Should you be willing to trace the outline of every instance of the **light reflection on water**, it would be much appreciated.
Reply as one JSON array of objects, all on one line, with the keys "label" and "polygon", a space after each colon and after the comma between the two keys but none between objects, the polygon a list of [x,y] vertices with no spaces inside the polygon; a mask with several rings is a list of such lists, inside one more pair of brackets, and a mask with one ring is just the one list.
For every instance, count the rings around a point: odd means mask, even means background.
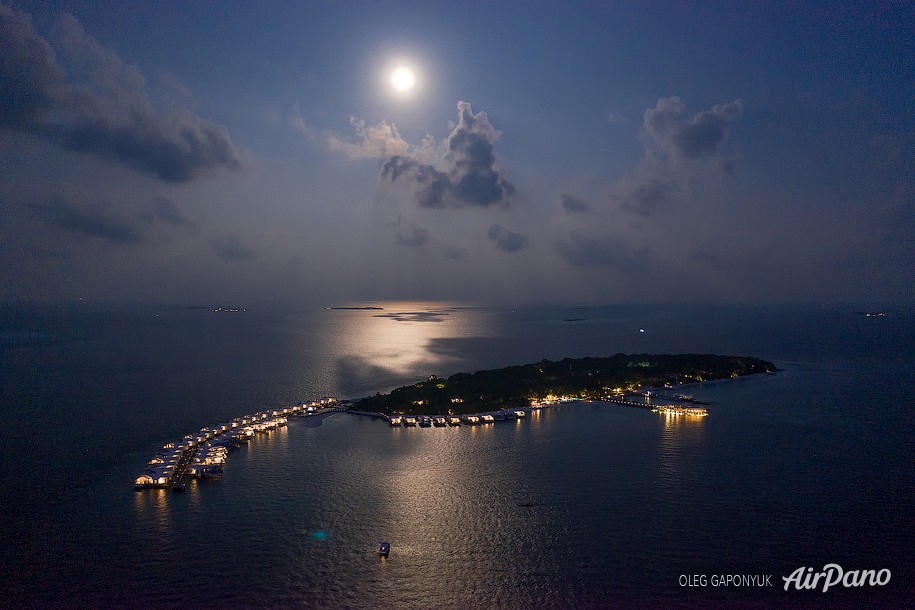
[{"label": "light reflection on water", "polygon": [[[62,465],[91,473],[88,487],[47,484],[48,495],[64,498],[36,518],[18,517],[27,540],[9,534],[6,575],[35,564],[44,578],[1,588],[24,605],[54,607],[69,599],[91,607],[378,607],[595,608],[634,605],[641,600],[702,606],[703,596],[678,588],[677,574],[728,571],[786,574],[797,567],[835,561],[844,566],[893,568],[893,584],[910,582],[899,559],[909,555],[898,532],[907,531],[911,502],[911,379],[910,350],[911,324],[879,338],[896,362],[845,364],[845,321],[823,336],[841,338],[822,355],[831,368],[798,368],[773,376],[703,385],[693,395],[716,404],[710,417],[694,421],[622,407],[574,405],[533,412],[526,421],[460,428],[404,429],[349,415],[335,415],[314,429],[297,422],[231,453],[223,481],[191,481],[185,494],[129,491],[131,481],[161,442],[245,412],[327,392],[354,396],[435,375],[568,356],[647,351],[711,351],[772,357],[806,352],[829,342],[800,341],[793,330],[769,335],[778,324],[702,322],[680,328],[676,311],[663,319],[666,334],[635,318],[619,323],[589,311],[587,323],[563,324],[564,312],[517,320],[488,310],[461,310],[411,303],[375,311],[323,311],[265,326],[245,318],[183,313],[162,342],[164,318],[128,339],[113,332],[107,341],[54,345],[55,367],[36,356],[11,373],[9,391],[30,415],[28,378],[40,382],[50,401],[40,404],[41,427],[5,438],[6,455],[19,459],[40,446],[40,459],[9,472],[42,473]],[[22,505],[36,487],[31,479],[5,486]],[[101,380],[98,393],[75,394],[70,390],[82,379]],[[730,591],[724,603],[759,602],[757,595]],[[393,543],[390,561],[379,562],[376,545],[386,538]],[[817,320],[805,318],[801,331],[817,329]],[[110,454],[115,465],[92,461]]]}]

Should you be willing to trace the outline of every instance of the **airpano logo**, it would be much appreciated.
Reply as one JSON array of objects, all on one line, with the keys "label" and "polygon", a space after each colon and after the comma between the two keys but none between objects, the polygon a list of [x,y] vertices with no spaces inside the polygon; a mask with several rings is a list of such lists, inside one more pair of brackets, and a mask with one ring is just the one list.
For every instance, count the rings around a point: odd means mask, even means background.
[{"label": "airpano logo", "polygon": [[884,586],[889,583],[891,576],[890,570],[885,568],[878,571],[872,570],[852,570],[845,572],[842,567],[835,563],[825,564],[822,571],[814,573],[812,567],[798,567],[789,577],[782,577],[785,582],[783,590],[788,591],[792,584],[796,590],[816,590],[822,581],[822,592],[826,592],[830,588],[840,584],[844,587]]}]

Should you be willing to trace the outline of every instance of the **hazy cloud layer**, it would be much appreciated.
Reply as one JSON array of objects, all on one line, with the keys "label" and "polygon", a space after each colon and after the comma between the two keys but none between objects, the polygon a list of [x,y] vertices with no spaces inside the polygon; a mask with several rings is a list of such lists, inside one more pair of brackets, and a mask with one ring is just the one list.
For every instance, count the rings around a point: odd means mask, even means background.
[{"label": "hazy cloud layer", "polygon": [[210,243],[217,256],[226,260],[235,260],[242,261],[254,259],[257,255],[253,250],[244,244],[239,236],[234,233],[224,235],[211,237]]},{"label": "hazy cloud layer", "polygon": [[[158,196],[140,204],[114,202],[105,200],[85,200],[80,197],[54,192],[27,202],[25,208],[30,211],[35,220],[76,237],[92,237],[119,244],[138,244],[146,240],[157,224],[162,224],[174,230],[184,226],[194,232],[197,223],[187,218],[175,202],[169,198]],[[57,239],[59,245],[73,239]]]},{"label": "hazy cloud layer", "polygon": [[528,238],[522,234],[510,231],[497,224],[493,224],[489,229],[487,234],[490,240],[494,242],[499,249],[505,252],[514,252],[528,247]]},{"label": "hazy cloud layer", "polygon": [[[185,182],[223,170],[237,172],[243,169],[243,161],[225,128],[188,112],[180,112],[164,117],[157,115],[146,92],[146,82],[136,67],[125,63],[113,52],[103,47],[70,15],[62,15],[56,27],[55,46],[35,31],[27,14],[0,4],[0,127],[20,130],[55,142],[65,149],[99,155],[170,182]],[[81,80],[72,79],[74,75],[82,76]]]},{"label": "hazy cloud layer", "polygon": [[617,236],[612,235],[594,236],[585,235],[578,232],[572,232],[568,238],[559,240],[556,244],[556,249],[559,255],[570,264],[581,267],[608,267],[627,272],[634,272],[646,269],[651,264],[651,256],[647,250],[632,250]]},{"label": "hazy cloud layer", "polygon": [[177,227],[189,225],[193,224],[182,212],[174,201],[166,197],[158,196],[148,202],[146,214],[147,219],[151,221],[156,220],[160,220]]},{"label": "hazy cloud layer", "polygon": [[493,151],[494,144],[502,134],[492,126],[485,112],[473,113],[470,103],[461,101],[457,103],[458,121],[444,142],[444,155],[434,163],[429,163],[425,158],[429,156],[430,144],[427,140],[421,150],[412,155],[400,154],[390,156],[383,165],[381,175],[383,180],[407,183],[412,190],[415,200],[420,206],[434,208],[474,206],[483,207],[506,205],[516,189],[498,166]]},{"label": "hazy cloud layer", "polygon": [[399,217],[396,223],[396,240],[398,244],[410,247],[421,247],[427,244],[429,240],[428,230],[409,220]]},{"label": "hazy cloud layer", "polygon": [[568,213],[579,213],[591,211],[591,207],[588,203],[569,194],[564,193],[560,195],[561,208]]},{"label": "hazy cloud layer", "polygon": [[677,186],[668,176],[649,175],[632,185],[622,185],[619,193],[611,194],[611,200],[617,202],[620,208],[628,212],[632,212],[644,217],[651,217],[658,208],[671,201],[677,191]]},{"label": "hazy cloud layer", "polygon": [[59,193],[54,193],[38,201],[29,202],[28,207],[46,222],[65,231],[95,237],[112,242],[123,244],[133,244],[141,242],[143,238],[142,232],[137,225],[124,211],[108,201],[97,201],[86,203],[80,203],[69,200]]}]

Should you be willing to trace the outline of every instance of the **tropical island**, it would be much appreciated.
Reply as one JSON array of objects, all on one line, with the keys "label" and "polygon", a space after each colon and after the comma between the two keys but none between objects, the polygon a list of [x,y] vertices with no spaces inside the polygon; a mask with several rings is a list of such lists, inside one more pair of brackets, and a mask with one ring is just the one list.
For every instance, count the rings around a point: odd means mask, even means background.
[{"label": "tropical island", "polygon": [[462,414],[525,407],[535,402],[564,398],[599,400],[635,391],[644,387],[672,387],[677,385],[763,373],[773,373],[777,368],[771,362],[751,357],[698,354],[641,354],[629,355],[620,353],[609,357],[568,358],[558,361],[543,360],[536,363],[468,373],[457,373],[445,379],[433,375],[427,380],[398,388],[387,394],[379,394],[361,399],[353,408],[366,411],[416,415]]}]

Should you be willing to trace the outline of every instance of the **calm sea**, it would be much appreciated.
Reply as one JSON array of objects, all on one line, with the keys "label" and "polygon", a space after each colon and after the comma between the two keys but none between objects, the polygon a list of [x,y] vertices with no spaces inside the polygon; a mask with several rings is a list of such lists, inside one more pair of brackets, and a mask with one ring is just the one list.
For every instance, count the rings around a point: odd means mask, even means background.
[{"label": "calm sea", "polygon": [[[873,319],[842,307],[618,307],[518,310],[459,307],[450,303],[383,303],[383,310],[259,309],[236,313],[184,308],[0,307],[0,515],[0,607],[607,608],[641,606],[883,606],[912,600],[915,487],[915,317],[910,309]],[[317,427],[299,419],[231,454],[223,480],[190,484],[186,494],[133,490],[132,482],[162,443],[236,416],[327,395],[356,398],[428,377],[564,357],[611,355],[615,353],[713,353],[757,356],[776,362],[780,373],[692,386],[687,392],[711,403],[707,419],[683,420],[610,404],[569,404],[527,420],[470,428],[392,429],[380,421],[348,414],[330,416]],[[783,579],[802,566],[819,573],[830,562],[849,570],[891,570],[886,586],[785,592]],[[713,586],[727,575],[769,577],[771,587]],[[376,556],[381,539],[393,544],[388,561]]]}]

